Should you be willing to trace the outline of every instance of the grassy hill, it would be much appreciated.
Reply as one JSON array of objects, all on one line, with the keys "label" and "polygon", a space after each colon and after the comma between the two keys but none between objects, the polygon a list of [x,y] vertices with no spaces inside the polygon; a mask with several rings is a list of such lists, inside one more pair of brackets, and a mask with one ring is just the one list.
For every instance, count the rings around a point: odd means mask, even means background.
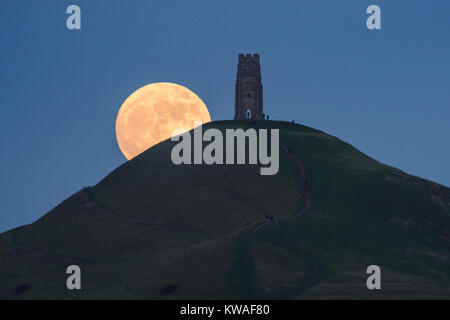
[{"label": "grassy hill", "polygon": [[[7,232],[0,235],[0,299],[54,298],[75,299],[123,298],[127,299],[242,298],[308,299],[313,298],[450,298],[450,189],[432,182],[408,175],[399,170],[379,163],[339,139],[305,126],[278,121],[257,121],[258,128],[280,128],[280,143],[290,147],[291,152],[280,152],[280,170],[277,176],[261,176],[257,165],[173,165],[170,159],[173,142],[166,140],[118,168],[95,186],[83,189],[66,200],[36,222]],[[82,291],[66,290],[66,266],[78,264],[82,270]],[[380,265],[382,273],[382,289],[369,291],[366,286],[366,267],[372,264]],[[247,122],[223,121],[206,124],[204,128],[247,128]],[[273,222],[266,216],[274,216]]]}]

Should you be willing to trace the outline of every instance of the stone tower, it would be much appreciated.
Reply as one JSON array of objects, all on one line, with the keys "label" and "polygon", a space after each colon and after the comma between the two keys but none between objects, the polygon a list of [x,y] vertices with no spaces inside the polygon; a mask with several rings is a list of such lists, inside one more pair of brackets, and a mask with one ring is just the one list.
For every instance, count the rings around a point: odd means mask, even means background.
[{"label": "stone tower", "polygon": [[245,57],[244,54],[239,54],[238,67],[235,96],[235,113],[234,120],[244,120],[249,119],[256,120],[263,119],[263,108],[261,75],[260,70],[260,59],[259,54],[252,55],[248,53]]}]

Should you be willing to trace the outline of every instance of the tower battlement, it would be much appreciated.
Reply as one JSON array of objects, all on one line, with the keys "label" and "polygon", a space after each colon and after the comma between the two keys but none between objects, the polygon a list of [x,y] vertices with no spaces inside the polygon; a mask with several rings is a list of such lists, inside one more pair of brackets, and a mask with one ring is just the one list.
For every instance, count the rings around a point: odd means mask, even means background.
[{"label": "tower battlement", "polygon": [[236,84],[235,103],[235,120],[256,119],[263,119],[262,82],[261,84],[260,62],[260,58],[259,54],[246,54],[248,55],[240,54],[238,56],[238,68]]},{"label": "tower battlement", "polygon": [[241,54],[239,54],[239,58],[238,61],[241,62],[248,62],[255,61],[259,62],[259,58],[260,58],[259,54],[253,54],[255,55],[249,54],[245,54],[247,55]]}]

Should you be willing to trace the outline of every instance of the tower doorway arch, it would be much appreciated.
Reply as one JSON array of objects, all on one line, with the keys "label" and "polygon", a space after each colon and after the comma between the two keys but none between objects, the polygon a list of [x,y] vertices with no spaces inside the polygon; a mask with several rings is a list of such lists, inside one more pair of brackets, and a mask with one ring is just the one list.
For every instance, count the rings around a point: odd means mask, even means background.
[{"label": "tower doorway arch", "polygon": [[252,119],[252,110],[251,109],[247,109],[246,112],[246,119]]}]

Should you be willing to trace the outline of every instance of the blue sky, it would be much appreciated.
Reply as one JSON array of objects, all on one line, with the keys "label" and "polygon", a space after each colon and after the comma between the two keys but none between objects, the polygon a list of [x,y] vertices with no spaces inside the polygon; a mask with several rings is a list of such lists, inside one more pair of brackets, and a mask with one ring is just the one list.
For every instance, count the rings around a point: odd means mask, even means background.
[{"label": "blue sky", "polygon": [[[412,174],[450,186],[450,18],[450,0],[417,1],[312,0],[308,1],[205,1],[116,1],[62,1],[0,0],[0,144],[0,232],[34,221],[82,187],[95,184],[124,161],[115,139],[115,118],[121,104],[134,90],[148,83],[164,81],[179,83],[196,92],[207,105],[213,120],[232,119],[234,111],[234,86],[238,53],[259,53],[261,57],[265,112],[273,119],[294,120],[336,136],[376,159]],[[380,5],[382,12],[382,30],[370,32],[366,27],[366,8],[372,4]],[[80,5],[82,14],[82,31],[66,30],[66,8],[71,4]]]}]

